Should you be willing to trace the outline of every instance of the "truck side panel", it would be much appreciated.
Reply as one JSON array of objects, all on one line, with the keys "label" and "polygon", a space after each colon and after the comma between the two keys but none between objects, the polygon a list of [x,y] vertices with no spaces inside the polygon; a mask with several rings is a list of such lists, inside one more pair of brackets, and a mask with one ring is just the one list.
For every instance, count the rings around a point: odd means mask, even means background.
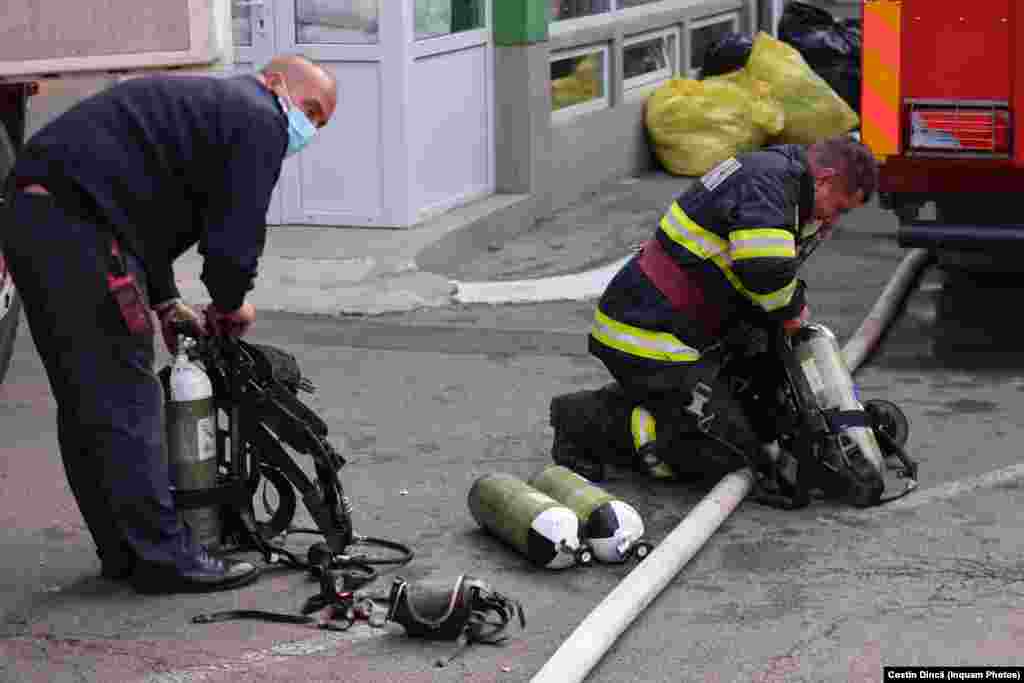
[{"label": "truck side panel", "polygon": [[903,0],[903,53],[909,57],[904,62],[902,82],[904,97],[926,99],[997,100],[1009,101],[1011,97],[1010,42],[1010,0]]}]

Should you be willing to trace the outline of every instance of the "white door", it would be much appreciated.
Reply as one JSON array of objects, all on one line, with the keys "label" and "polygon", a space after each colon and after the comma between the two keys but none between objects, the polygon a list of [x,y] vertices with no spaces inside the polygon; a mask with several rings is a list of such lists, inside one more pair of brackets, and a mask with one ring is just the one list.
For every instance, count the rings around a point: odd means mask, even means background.
[{"label": "white door", "polygon": [[[235,71],[249,73],[265,64],[275,54],[275,42],[273,14],[273,0],[232,0],[232,31],[233,35]],[[268,211],[267,220],[268,224],[280,224],[282,220],[282,209],[283,203],[280,190],[275,188]]]},{"label": "white door", "polygon": [[411,176],[410,201],[412,222],[419,222],[457,206],[494,192],[493,90],[493,51],[488,11],[491,3],[484,0],[410,0],[414,20],[408,79],[407,104]]},{"label": "white door", "polygon": [[338,79],[338,105],[331,123],[318,132],[312,144],[286,161],[281,180],[284,222],[294,224],[376,226],[396,223],[393,207],[403,205],[404,183],[398,176],[384,188],[389,167],[398,175],[406,172],[407,164],[396,164],[389,151],[401,143],[400,103],[396,101],[403,89],[398,59],[384,57],[400,37],[401,7],[393,0],[279,0],[275,11],[279,51],[304,55],[329,70]]}]

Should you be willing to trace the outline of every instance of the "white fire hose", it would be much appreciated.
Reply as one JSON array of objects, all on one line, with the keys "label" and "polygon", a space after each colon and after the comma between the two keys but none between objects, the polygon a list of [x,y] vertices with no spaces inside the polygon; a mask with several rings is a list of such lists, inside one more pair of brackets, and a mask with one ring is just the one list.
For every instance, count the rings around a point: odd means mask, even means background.
[{"label": "white fire hose", "polygon": [[[702,547],[751,490],[755,476],[749,468],[743,468],[724,477],[690,512],[675,529],[598,604],[532,679],[530,683],[577,683],[583,680],[625,630]],[[855,373],[874,349],[884,332],[894,320],[903,302],[930,261],[927,250],[915,249],[908,253],[897,269],[869,314],[843,349],[851,373]]]}]

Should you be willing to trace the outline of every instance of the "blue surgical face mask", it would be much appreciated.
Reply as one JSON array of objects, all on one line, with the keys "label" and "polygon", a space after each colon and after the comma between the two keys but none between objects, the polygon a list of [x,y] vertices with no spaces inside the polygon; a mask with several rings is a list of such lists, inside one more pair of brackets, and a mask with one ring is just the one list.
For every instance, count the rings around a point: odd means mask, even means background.
[{"label": "blue surgical face mask", "polygon": [[318,130],[302,110],[294,106],[290,101],[279,97],[282,107],[287,113],[289,138],[286,156],[290,156],[298,152],[308,144]]}]

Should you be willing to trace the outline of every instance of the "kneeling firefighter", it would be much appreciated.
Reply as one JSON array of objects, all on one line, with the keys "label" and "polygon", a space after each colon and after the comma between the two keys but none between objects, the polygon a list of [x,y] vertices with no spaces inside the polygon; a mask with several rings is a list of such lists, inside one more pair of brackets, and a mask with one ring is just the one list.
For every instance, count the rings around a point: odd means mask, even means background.
[{"label": "kneeling firefighter", "polygon": [[551,403],[554,461],[599,481],[603,460],[633,465],[657,478],[719,476],[747,465],[755,466],[766,488],[792,486],[794,458],[766,442],[770,437],[752,423],[731,386],[720,375],[719,350],[751,344],[756,330],[764,337],[779,330],[796,331],[807,317],[804,282],[796,277],[800,265],[831,231],[838,217],[870,200],[877,185],[877,163],[865,145],[843,136],[808,146],[780,145],[728,159],[704,175],[671,204],[654,235],[614,277],[600,299],[589,341],[590,352],[602,361],[616,382],[602,389],[558,396]]}]

